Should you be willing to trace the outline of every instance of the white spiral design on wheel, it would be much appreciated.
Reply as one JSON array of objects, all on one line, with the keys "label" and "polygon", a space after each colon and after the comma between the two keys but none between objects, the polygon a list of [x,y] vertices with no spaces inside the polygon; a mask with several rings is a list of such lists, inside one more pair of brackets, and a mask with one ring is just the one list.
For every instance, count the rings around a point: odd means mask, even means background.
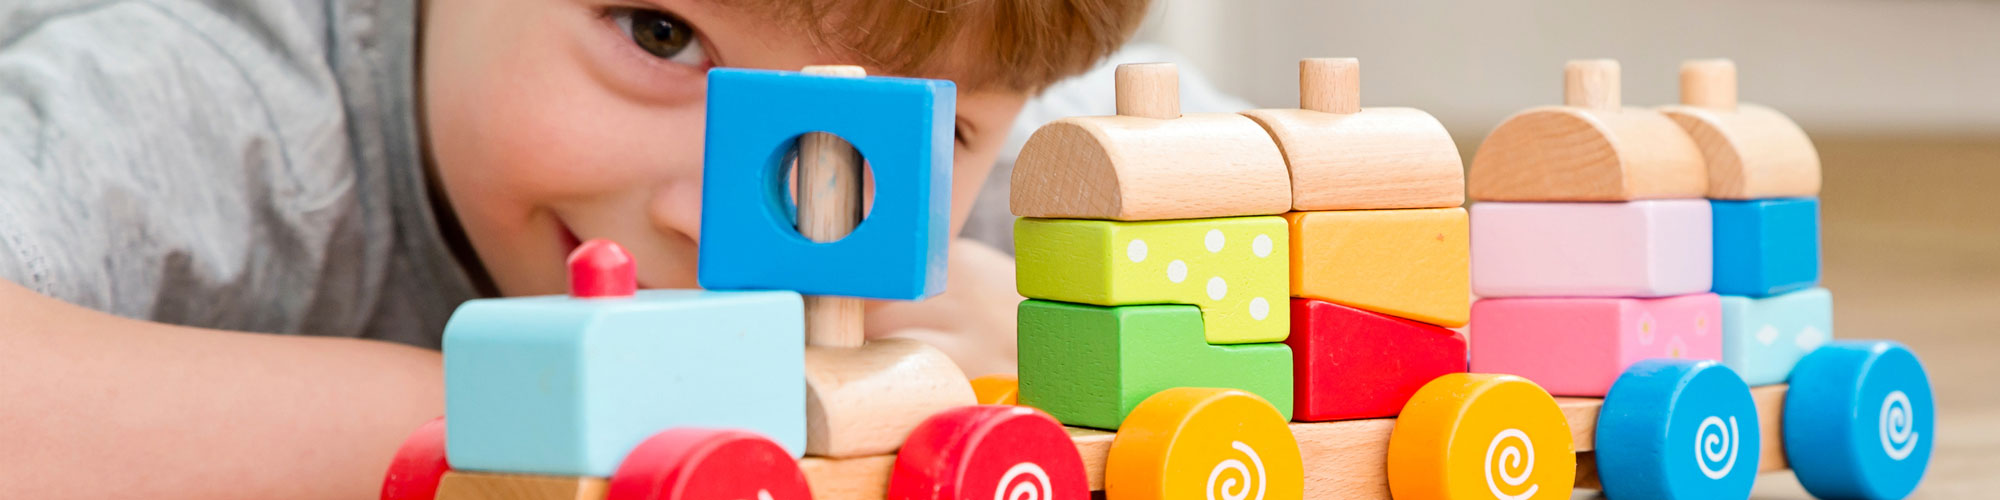
[{"label": "white spiral design on wheel", "polygon": [[[1248,468],[1242,461],[1232,458],[1221,461],[1212,469],[1207,481],[1206,490],[1208,500],[1263,500],[1265,496],[1266,482],[1266,472],[1259,456],[1249,445],[1239,441],[1232,441],[1232,448],[1241,452],[1251,461]],[[1223,471],[1231,471],[1235,473],[1230,477],[1222,477]],[[1217,483],[1218,478],[1223,479],[1219,487]],[[1254,486],[1254,496],[1251,494]]]},{"label": "white spiral design on wheel", "polygon": [[1881,407],[1879,421],[1879,434],[1884,451],[1893,460],[1899,461],[1908,457],[1915,449],[1920,437],[1915,430],[1915,419],[1914,410],[1907,395],[1901,391],[1893,391],[1885,397]]},{"label": "white spiral design on wheel", "polygon": [[[1501,484],[1511,487],[1518,487],[1525,483],[1532,476],[1535,458],[1534,444],[1527,434],[1520,430],[1510,428],[1498,433],[1489,444],[1483,463],[1486,482],[1491,493],[1499,500],[1524,500],[1533,496],[1539,490],[1539,485],[1531,485],[1522,493],[1510,495],[1501,490]],[[1501,445],[1510,438],[1518,439],[1518,444],[1510,443],[1506,447]],[[1497,471],[1499,482],[1494,480]]]},{"label": "white spiral design on wheel", "polygon": [[1719,480],[1727,476],[1733,468],[1739,453],[1739,427],[1735,416],[1730,416],[1726,422],[1721,417],[1709,416],[1699,424],[1695,438],[1695,458],[1702,473],[1710,479]]},{"label": "white spiral design on wheel", "polygon": [[774,500],[773,496],[768,490],[760,489],[758,492],[755,500]]},{"label": "white spiral design on wheel", "polygon": [[994,500],[1051,500],[1053,496],[1051,481],[1044,469],[1032,462],[1023,462],[1013,466],[1005,472],[996,487]]}]

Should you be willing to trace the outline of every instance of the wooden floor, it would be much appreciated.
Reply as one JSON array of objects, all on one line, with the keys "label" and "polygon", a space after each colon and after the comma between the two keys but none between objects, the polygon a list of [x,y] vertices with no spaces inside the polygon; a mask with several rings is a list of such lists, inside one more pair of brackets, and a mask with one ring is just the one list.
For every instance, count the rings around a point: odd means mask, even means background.
[{"label": "wooden floor", "polygon": [[[1824,164],[1825,184],[1822,198],[1825,286],[1835,295],[1835,338],[1885,338],[1907,343],[1927,365],[1939,406],[1937,446],[1927,476],[1913,498],[1946,499],[1993,498],[2000,489],[2000,395],[2000,330],[1993,321],[2000,312],[2000,137],[1977,140],[1902,139],[1844,139],[1815,136]],[[1809,499],[1789,473],[1771,473],[1760,478],[1754,499]]]}]

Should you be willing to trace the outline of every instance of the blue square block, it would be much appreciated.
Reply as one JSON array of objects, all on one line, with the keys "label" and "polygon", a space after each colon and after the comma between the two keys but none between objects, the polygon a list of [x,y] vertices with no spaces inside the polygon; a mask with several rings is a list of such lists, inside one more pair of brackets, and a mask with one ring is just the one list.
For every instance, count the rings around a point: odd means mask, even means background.
[{"label": "blue square block", "polygon": [[461,305],[447,325],[443,341],[446,385],[447,454],[454,469],[567,476],[609,477],[629,451],[656,432],[675,427],[741,428],[765,434],[797,456],[803,454],[806,431],[802,299],[794,292],[708,292],[688,290],[644,290],[629,298],[574,299],[564,296],[474,300]]},{"label": "blue square block", "polygon": [[1742,201],[1713,200],[1713,292],[1724,295],[1760,297],[1780,294],[1817,285],[1820,277],[1820,238],[1818,200],[1814,198],[1785,198]]},{"label": "blue square block", "polygon": [[1832,296],[1825,288],[1814,288],[1763,298],[1721,296],[1723,347],[1723,364],[1735,371],[1750,385],[1766,385],[1786,382],[1795,365],[1804,356],[1833,338]]},{"label": "blue square block", "polygon": [[[914,300],[938,294],[944,289],[955,118],[955,87],[950,81],[878,77],[848,78],[762,70],[716,69],[709,72],[701,238],[698,280],[707,289],[784,289],[807,294]],[[816,243],[798,234],[786,178],[798,136],[814,131],[834,133],[852,144],[864,157],[873,174],[875,195],[868,215],[845,239]]]}]

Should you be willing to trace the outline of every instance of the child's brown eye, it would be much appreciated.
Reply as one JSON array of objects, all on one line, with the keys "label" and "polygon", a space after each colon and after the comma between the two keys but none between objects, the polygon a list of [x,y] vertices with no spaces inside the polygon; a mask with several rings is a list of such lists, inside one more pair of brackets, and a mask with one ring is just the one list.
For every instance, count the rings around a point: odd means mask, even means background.
[{"label": "child's brown eye", "polygon": [[678,63],[699,66],[707,64],[707,57],[693,28],[683,20],[666,12],[652,10],[622,9],[611,13],[614,23],[641,49],[658,58]]}]

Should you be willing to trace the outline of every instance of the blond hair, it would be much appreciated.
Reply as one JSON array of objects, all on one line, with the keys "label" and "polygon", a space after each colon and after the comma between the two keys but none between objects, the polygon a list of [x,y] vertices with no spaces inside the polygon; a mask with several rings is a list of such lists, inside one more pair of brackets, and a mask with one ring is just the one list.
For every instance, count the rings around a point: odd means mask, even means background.
[{"label": "blond hair", "polygon": [[1086,71],[1127,41],[1145,16],[1150,0],[764,0],[748,2],[805,31],[825,50],[858,60],[854,62],[896,75],[952,79],[969,90],[998,89],[1036,91],[1059,80]]}]

